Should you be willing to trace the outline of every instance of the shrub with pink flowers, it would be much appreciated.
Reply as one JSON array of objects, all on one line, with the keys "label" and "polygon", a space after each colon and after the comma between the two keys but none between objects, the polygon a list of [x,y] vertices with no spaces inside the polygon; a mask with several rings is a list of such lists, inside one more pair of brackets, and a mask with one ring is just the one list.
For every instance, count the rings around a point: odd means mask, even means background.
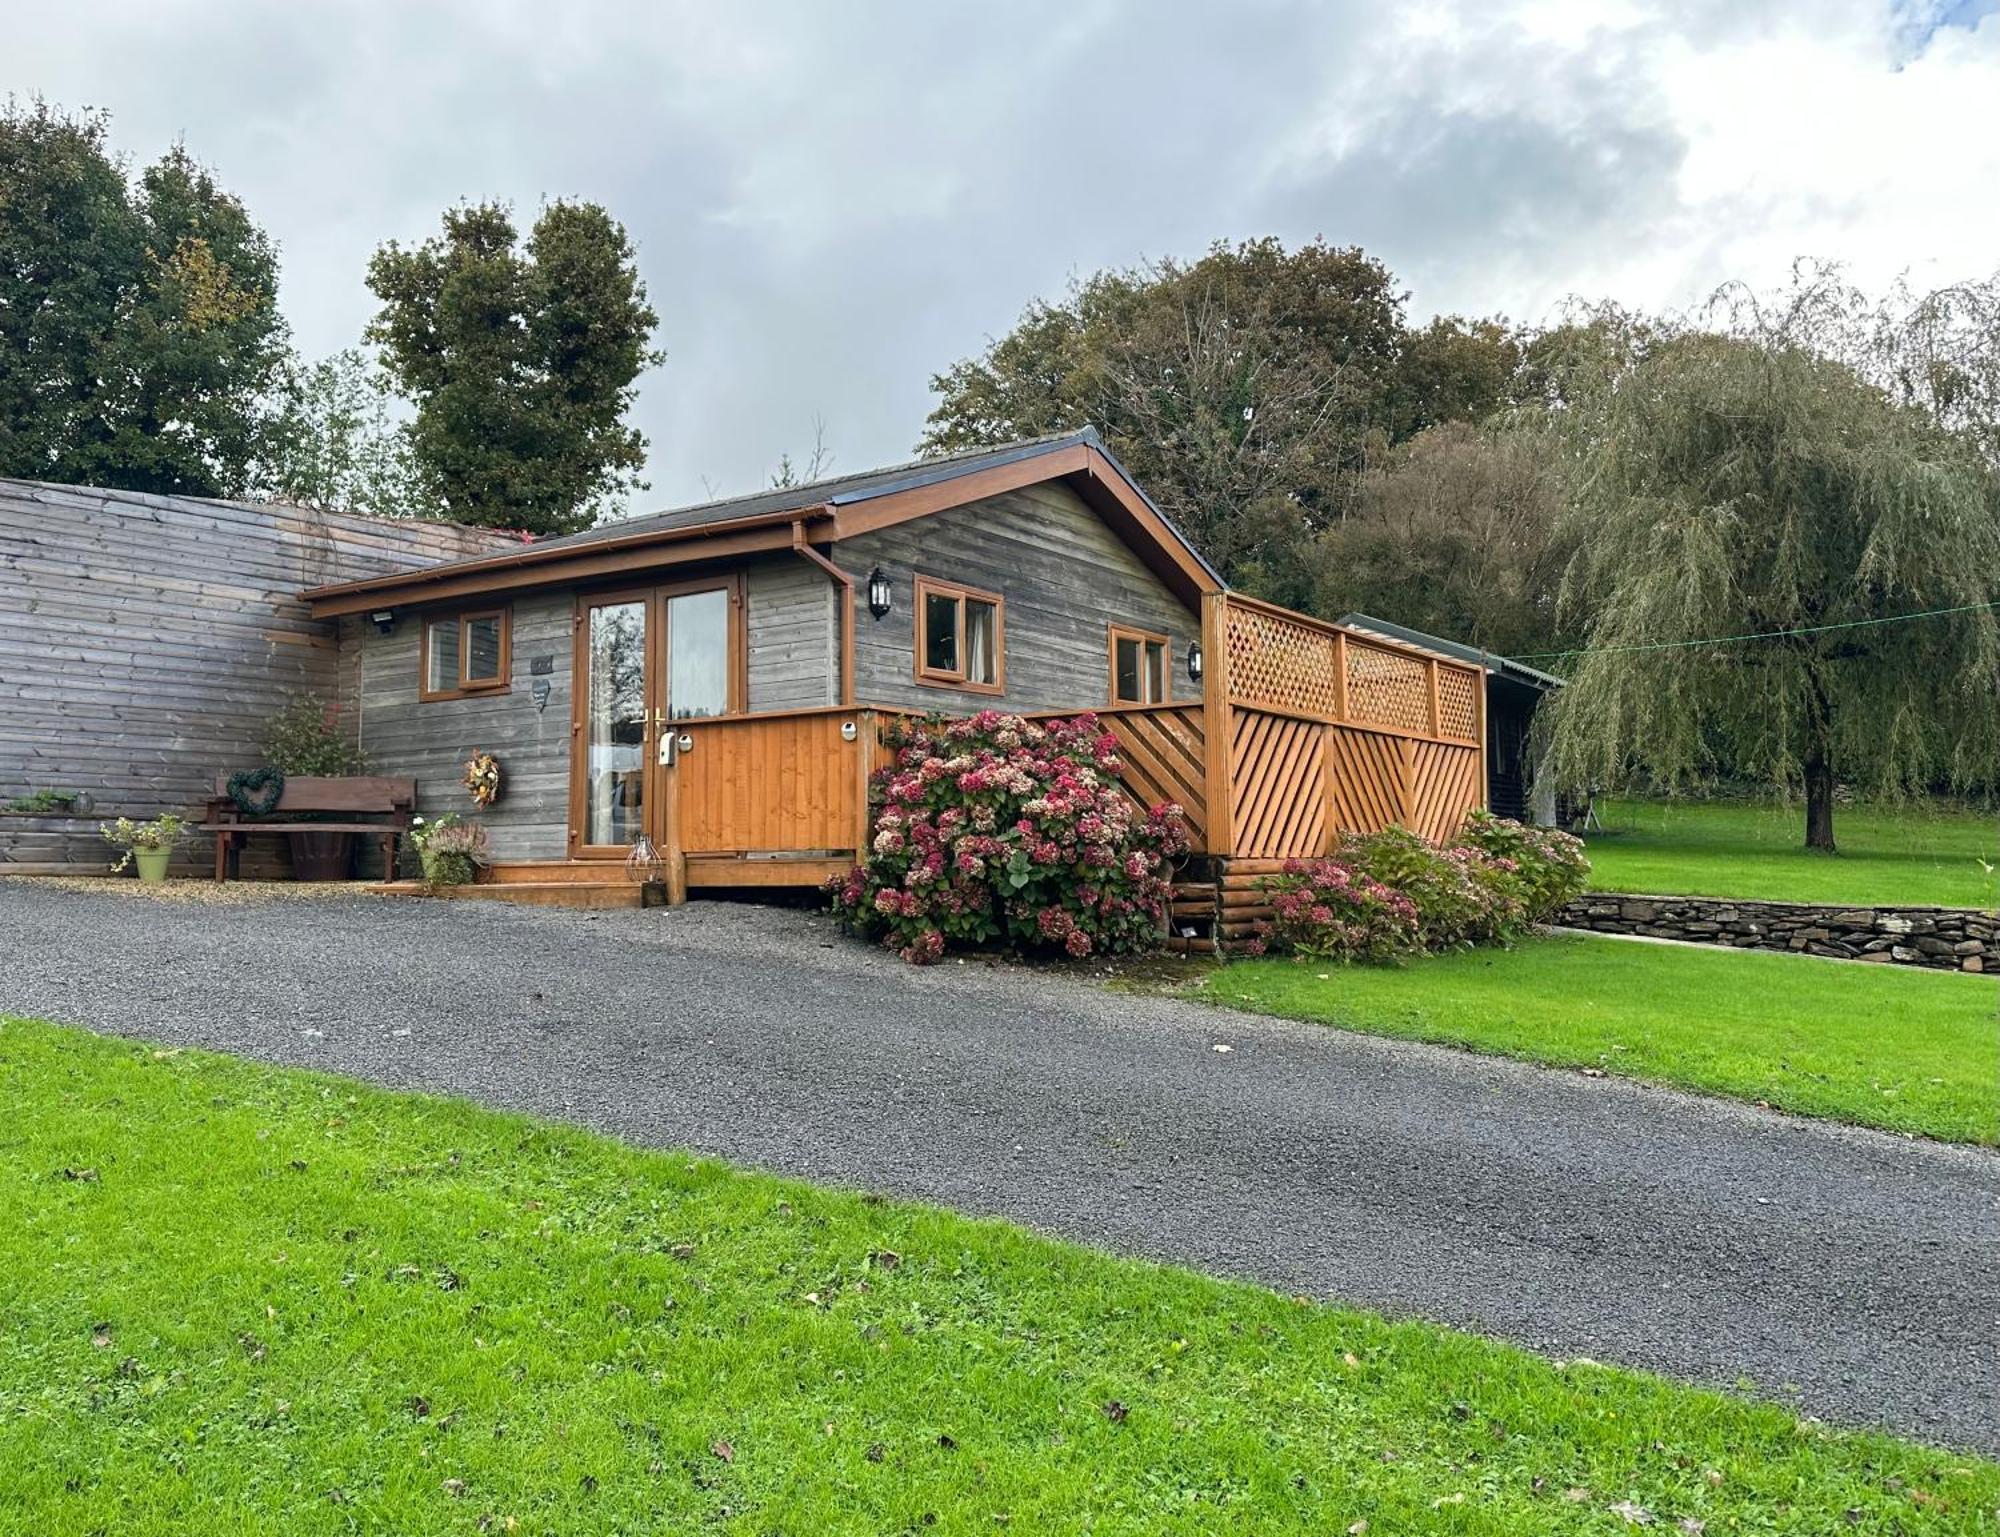
[{"label": "shrub with pink flowers", "polygon": [[1260,883],[1270,896],[1274,916],[1250,948],[1260,954],[1267,946],[1315,960],[1375,963],[1395,962],[1422,949],[1416,905],[1406,896],[1340,859],[1286,860],[1282,874]]},{"label": "shrub with pink flowers", "polygon": [[1261,936],[1267,946],[1319,960],[1394,962],[1415,953],[1509,943],[1551,916],[1582,889],[1589,870],[1579,841],[1557,831],[1529,828],[1476,811],[1456,844],[1439,847],[1400,827],[1345,839],[1332,858],[1288,861],[1282,874],[1261,882],[1274,911]]},{"label": "shrub with pink flowers", "polygon": [[1164,937],[1172,860],[1189,846],[1179,807],[1163,803],[1142,814],[1120,789],[1116,740],[1092,714],[1041,723],[990,711],[965,719],[900,722],[886,739],[894,755],[872,784],[873,840],[864,863],[829,884],[835,908],[851,925],[917,964],[937,960],[949,947],[1005,944],[1074,957],[1141,952],[1158,947]]}]

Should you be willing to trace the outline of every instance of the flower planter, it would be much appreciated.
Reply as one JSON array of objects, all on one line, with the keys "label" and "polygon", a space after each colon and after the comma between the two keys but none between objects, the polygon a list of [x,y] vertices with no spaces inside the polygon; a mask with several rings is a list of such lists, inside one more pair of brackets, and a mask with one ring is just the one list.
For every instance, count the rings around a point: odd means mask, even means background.
[{"label": "flower planter", "polygon": [[477,867],[469,854],[425,850],[420,856],[425,880],[433,886],[453,886],[472,883]]},{"label": "flower planter", "polygon": [[156,848],[135,848],[132,852],[138,878],[142,883],[159,883],[165,880],[173,850],[169,847]]},{"label": "flower planter", "polygon": [[348,877],[354,848],[354,835],[346,832],[306,832],[291,834],[290,841],[294,879],[303,882],[345,881]]}]

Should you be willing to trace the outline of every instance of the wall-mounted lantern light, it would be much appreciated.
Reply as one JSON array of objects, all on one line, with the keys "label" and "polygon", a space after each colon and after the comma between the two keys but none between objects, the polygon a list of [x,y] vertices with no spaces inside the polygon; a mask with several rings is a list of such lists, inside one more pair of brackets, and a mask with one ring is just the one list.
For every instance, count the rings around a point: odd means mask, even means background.
[{"label": "wall-mounted lantern light", "polygon": [[1203,653],[1200,641],[1190,641],[1186,654],[1186,668],[1189,679],[1193,682],[1200,683],[1203,676]]},{"label": "wall-mounted lantern light", "polygon": [[385,636],[391,634],[394,628],[395,617],[392,609],[383,609],[370,612],[369,618],[379,633]]},{"label": "wall-mounted lantern light", "polygon": [[870,614],[878,620],[887,615],[892,608],[893,592],[891,581],[885,572],[878,566],[872,570],[867,583],[867,599]]}]

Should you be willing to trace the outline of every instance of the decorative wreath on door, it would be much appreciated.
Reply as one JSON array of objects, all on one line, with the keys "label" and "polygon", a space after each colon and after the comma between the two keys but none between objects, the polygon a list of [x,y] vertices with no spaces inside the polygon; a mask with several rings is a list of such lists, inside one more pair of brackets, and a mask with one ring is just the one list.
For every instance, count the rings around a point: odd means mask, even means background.
[{"label": "decorative wreath on door", "polygon": [[475,805],[483,809],[490,807],[500,798],[502,783],[501,768],[496,756],[479,750],[466,759],[463,783]]},{"label": "decorative wreath on door", "polygon": [[226,793],[243,815],[258,817],[267,815],[274,811],[282,799],[286,781],[283,771],[273,766],[266,766],[231,774],[226,783]]}]

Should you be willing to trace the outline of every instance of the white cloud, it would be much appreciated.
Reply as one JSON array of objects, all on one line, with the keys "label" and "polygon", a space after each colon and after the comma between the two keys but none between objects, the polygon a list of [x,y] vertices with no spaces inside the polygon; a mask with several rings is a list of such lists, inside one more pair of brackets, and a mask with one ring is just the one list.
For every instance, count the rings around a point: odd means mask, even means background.
[{"label": "white cloud", "polygon": [[1798,255],[1849,260],[1864,281],[1942,282],[2000,266],[2000,20],[1993,0],[1429,0],[1404,8],[1291,0],[1032,0],[985,10],[901,0],[833,7],[793,0],[739,6],[488,3],[269,7],[258,0],[9,7],[0,89],[113,110],[115,140],[143,163],[181,133],[284,245],[284,303],[302,345],[318,353],[354,342],[371,309],[362,269],[381,239],[421,239],[460,197],[508,197],[528,216],[545,195],[599,198],[633,231],[670,360],[643,385],[639,422],[653,439],[654,503],[755,485],[822,413],[842,469],[901,457],[922,428],[928,378],[1076,273],[1261,233],[1362,244],[1413,288],[1413,306],[1540,319],[1568,294],[1685,306],[1730,277],[1777,283]]}]

